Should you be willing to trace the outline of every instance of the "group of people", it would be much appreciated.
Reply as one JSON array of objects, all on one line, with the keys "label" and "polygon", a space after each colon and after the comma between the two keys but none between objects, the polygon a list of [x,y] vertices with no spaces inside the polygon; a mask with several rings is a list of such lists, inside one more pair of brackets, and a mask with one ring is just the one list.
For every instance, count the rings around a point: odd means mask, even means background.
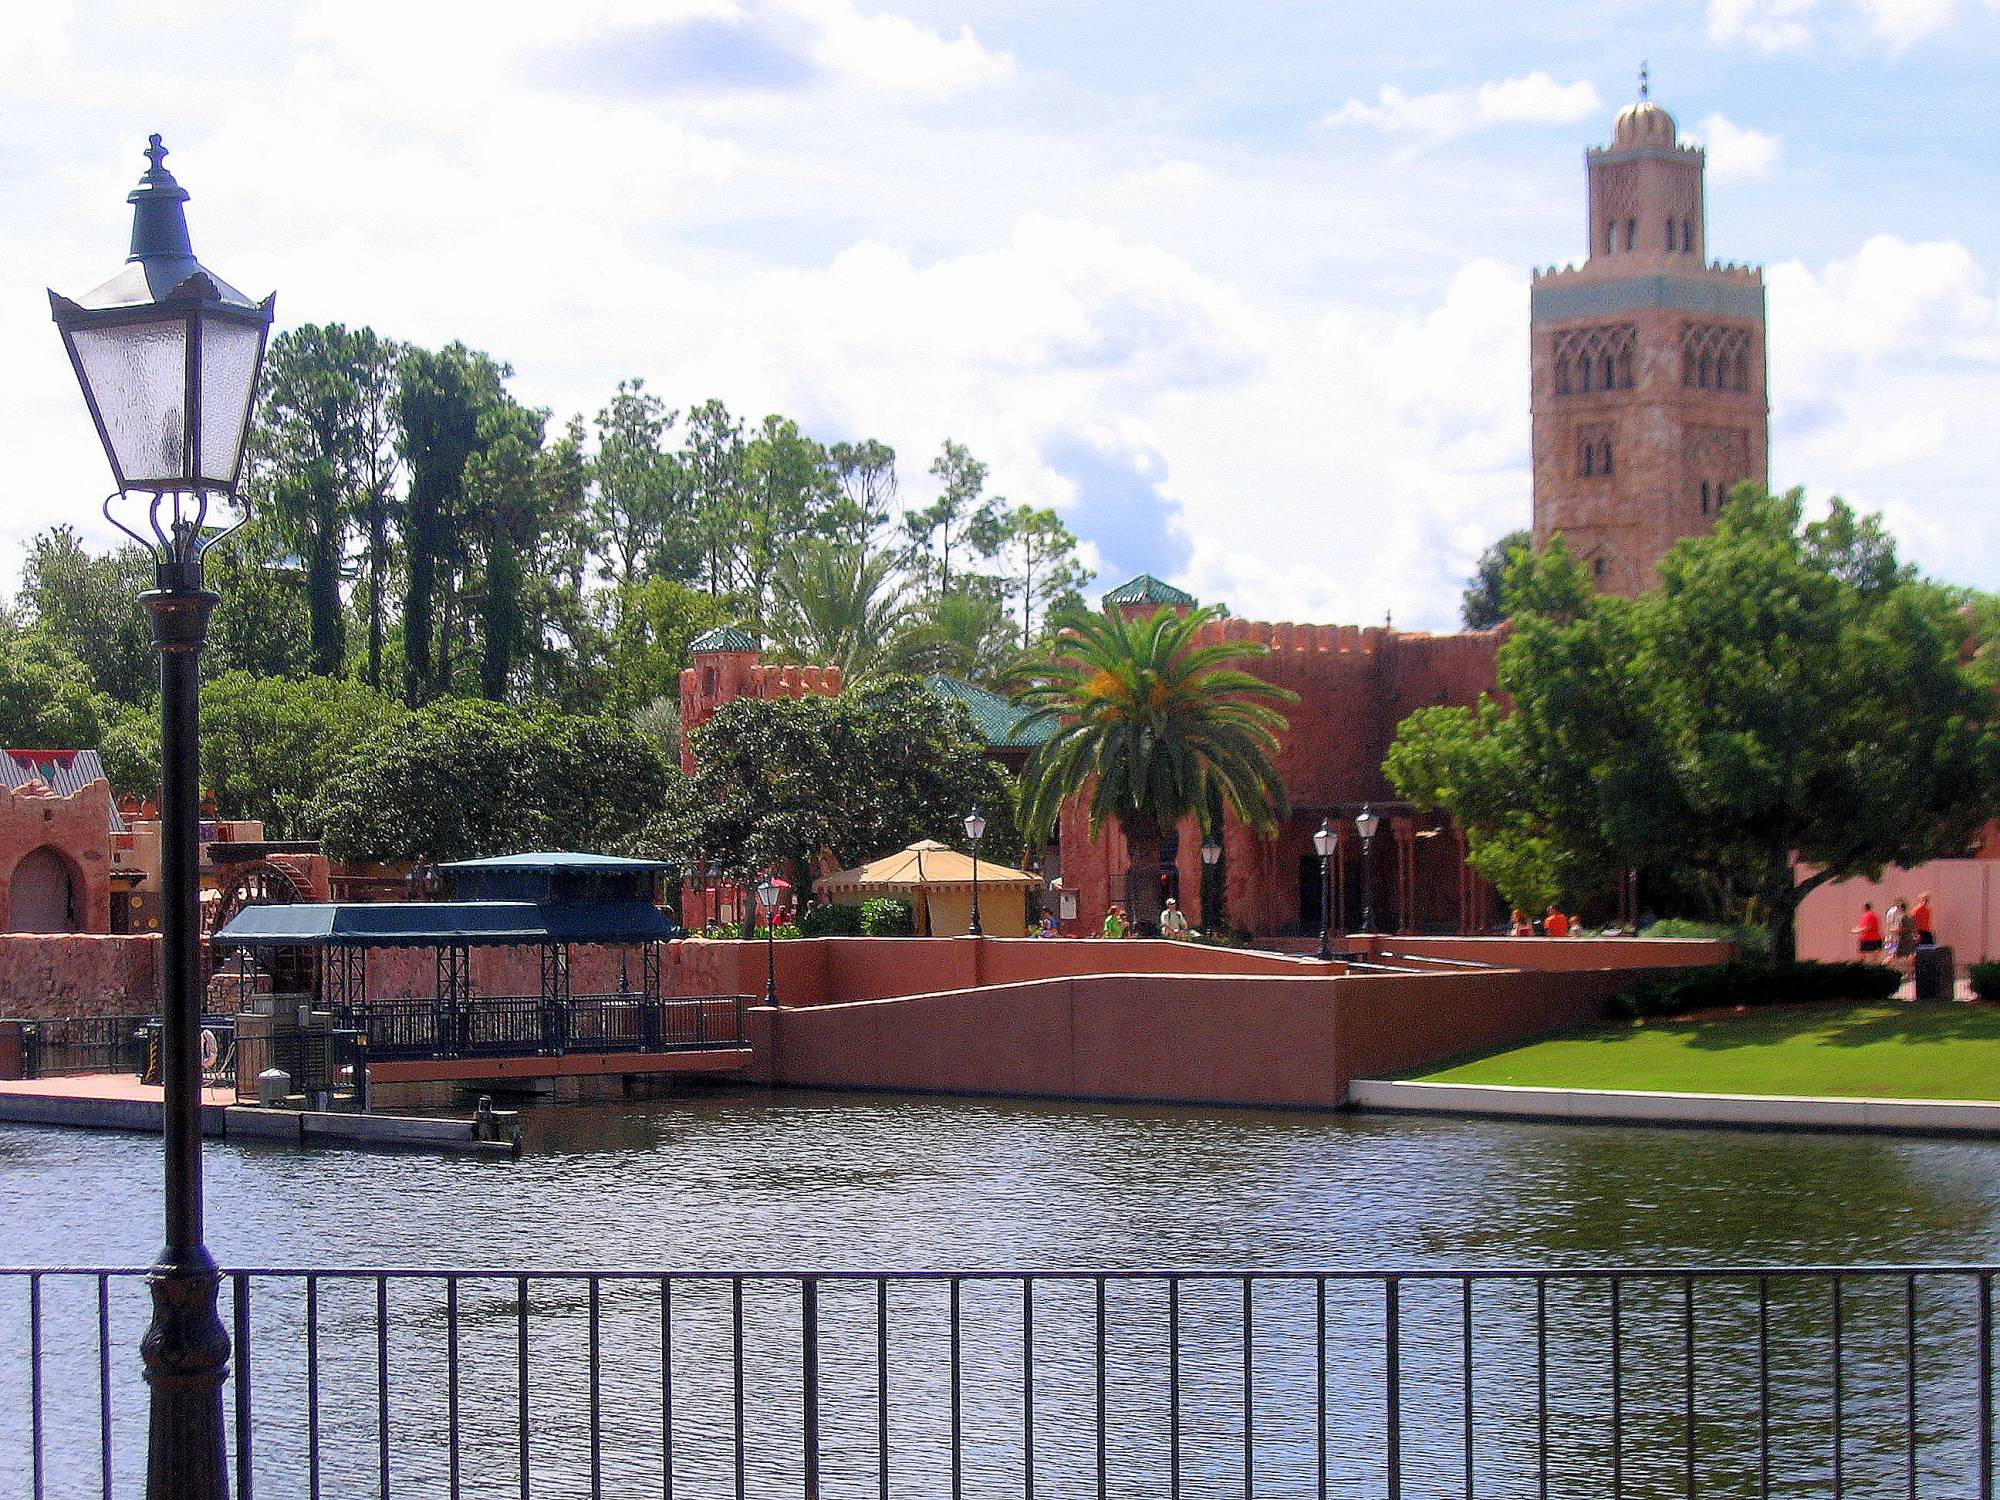
[{"label": "group of people", "polygon": [[[1173,940],[1186,939],[1196,935],[1175,898],[1170,897],[1165,900],[1159,922],[1159,936]],[[1107,911],[1100,928],[1100,936],[1109,939],[1121,939],[1131,935],[1131,922],[1122,903],[1113,902]],[[1036,936],[1056,937],[1061,935],[1053,915],[1045,915]]]},{"label": "group of people", "polygon": [[[1581,932],[1581,918],[1563,913],[1555,904],[1551,903],[1539,924],[1539,934],[1551,937],[1565,937]],[[1537,924],[1520,909],[1512,909],[1510,916],[1510,935],[1516,937],[1530,937],[1538,934]]]},{"label": "group of people", "polygon": [[1856,938],[1859,956],[1865,962],[1913,960],[1919,947],[1934,945],[1936,941],[1931,893],[1922,892],[1913,906],[1902,896],[1892,902],[1886,912],[1878,914],[1870,902],[1864,902],[1859,922],[1851,931]]}]

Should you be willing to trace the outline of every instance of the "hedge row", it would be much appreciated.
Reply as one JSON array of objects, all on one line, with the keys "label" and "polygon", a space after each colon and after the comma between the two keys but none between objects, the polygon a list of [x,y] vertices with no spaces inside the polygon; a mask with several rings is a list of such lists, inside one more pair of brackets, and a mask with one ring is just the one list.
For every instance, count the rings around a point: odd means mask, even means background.
[{"label": "hedge row", "polygon": [[1900,972],[1886,965],[1851,962],[1776,961],[1748,958],[1722,964],[1673,970],[1642,981],[1612,998],[1607,1007],[1613,1017],[1671,1016],[1712,1009],[1849,1000],[1853,1001],[1886,1000],[1895,994],[1903,978]]}]

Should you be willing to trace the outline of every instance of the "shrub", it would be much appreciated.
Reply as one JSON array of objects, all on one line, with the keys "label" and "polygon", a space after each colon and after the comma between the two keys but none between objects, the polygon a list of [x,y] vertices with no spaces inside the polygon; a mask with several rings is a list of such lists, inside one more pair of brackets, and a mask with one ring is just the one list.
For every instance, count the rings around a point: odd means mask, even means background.
[{"label": "shrub", "polygon": [[861,930],[864,935],[882,937],[906,937],[914,934],[914,911],[911,902],[898,898],[875,898],[864,902],[860,909]]},{"label": "shrub", "polygon": [[863,933],[863,908],[854,905],[818,904],[805,911],[801,926],[807,937],[837,937],[858,936]]},{"label": "shrub", "polygon": [[1968,973],[1973,993],[1982,1000],[2000,999],[2000,962],[1989,962],[1973,963],[1969,968]]},{"label": "shrub", "polygon": [[1611,999],[1607,1010],[1615,1017],[1673,1016],[1709,1009],[1851,1000],[1885,1000],[1894,995],[1901,982],[1901,973],[1887,966],[1854,962],[1828,963],[1806,961],[1783,964],[1762,958],[1745,958],[1723,964],[1678,969],[1646,978]]},{"label": "shrub", "polygon": [[1734,941],[1738,946],[1739,958],[1768,958],[1770,954],[1770,935],[1768,929],[1754,924],[1732,924],[1700,921],[1682,918],[1665,918],[1646,927],[1640,935],[1651,938],[1689,938]]}]

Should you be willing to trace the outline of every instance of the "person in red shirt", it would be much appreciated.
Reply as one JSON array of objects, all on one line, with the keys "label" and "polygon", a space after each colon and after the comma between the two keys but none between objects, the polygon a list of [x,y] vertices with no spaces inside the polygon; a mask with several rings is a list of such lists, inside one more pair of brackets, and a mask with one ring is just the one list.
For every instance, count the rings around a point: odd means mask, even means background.
[{"label": "person in red shirt", "polygon": [[1543,922],[1543,931],[1547,937],[1565,937],[1569,935],[1570,919],[1552,903],[1549,907]]},{"label": "person in red shirt", "polygon": [[1930,892],[1922,892],[1919,896],[1916,904],[1910,914],[1915,927],[1919,946],[1933,946],[1936,942],[1935,930],[1933,924],[1932,900]]},{"label": "person in red shirt", "polygon": [[1859,922],[1852,931],[1857,938],[1859,955],[1863,961],[1878,961],[1884,947],[1883,927],[1880,915],[1872,908],[1872,903],[1864,902],[1863,909]]}]

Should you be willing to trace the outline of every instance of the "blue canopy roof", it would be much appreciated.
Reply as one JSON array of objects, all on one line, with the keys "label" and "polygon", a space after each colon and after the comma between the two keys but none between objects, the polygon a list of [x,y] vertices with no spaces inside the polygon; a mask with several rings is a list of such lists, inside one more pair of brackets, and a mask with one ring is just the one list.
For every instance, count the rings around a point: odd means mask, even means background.
[{"label": "blue canopy roof", "polygon": [[528,852],[488,858],[456,861],[443,864],[438,868],[448,871],[484,870],[601,873],[656,873],[666,871],[673,867],[662,861],[584,853],[562,852]]},{"label": "blue canopy roof", "polygon": [[665,940],[675,931],[660,909],[645,901],[481,901],[477,902],[315,903],[258,905],[244,908],[215,935],[216,944],[227,947],[300,946],[316,947],[495,946],[551,943],[618,944]]}]

